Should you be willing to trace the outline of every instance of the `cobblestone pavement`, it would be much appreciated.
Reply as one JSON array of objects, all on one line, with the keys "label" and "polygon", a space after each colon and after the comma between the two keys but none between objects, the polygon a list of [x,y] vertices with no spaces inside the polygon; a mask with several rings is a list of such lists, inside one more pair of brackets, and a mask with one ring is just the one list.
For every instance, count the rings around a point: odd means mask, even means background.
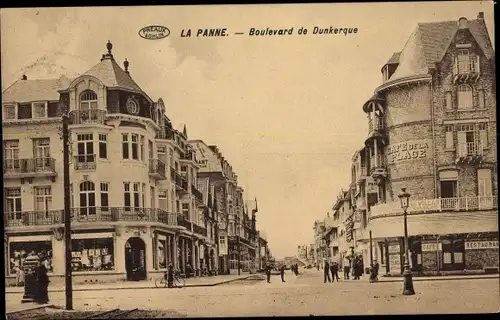
[{"label": "cobblestone pavement", "polygon": [[[498,279],[473,279],[446,281],[428,281],[415,283],[415,296],[402,296],[402,283],[383,283],[369,284],[366,275],[359,281],[352,280],[323,284],[322,274],[316,270],[307,270],[297,277],[287,272],[284,284],[278,276],[273,276],[270,284],[265,281],[241,281],[214,287],[199,287],[176,289],[129,290],[117,291],[83,291],[74,293],[74,307],[79,310],[92,309],[132,308],[174,310],[189,317],[214,316],[232,317],[243,316],[341,315],[447,313],[485,313],[498,312],[500,308],[499,283]],[[22,294],[6,294],[7,311],[12,306],[18,304]],[[64,306],[64,293],[56,292],[50,295],[52,304]]]}]

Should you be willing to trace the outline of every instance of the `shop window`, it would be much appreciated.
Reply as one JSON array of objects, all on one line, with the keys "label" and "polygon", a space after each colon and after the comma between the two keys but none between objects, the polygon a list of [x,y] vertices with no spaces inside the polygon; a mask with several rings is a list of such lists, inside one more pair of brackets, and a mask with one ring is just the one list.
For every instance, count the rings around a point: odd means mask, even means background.
[{"label": "shop window", "polygon": [[73,239],[71,244],[72,252],[72,271],[99,271],[114,270],[114,262],[113,257],[114,253],[113,238],[100,238],[98,239]]},{"label": "shop window", "polygon": [[165,269],[167,265],[167,255],[166,257],[167,241],[165,240],[158,240],[157,250],[158,254],[158,268],[161,269]]},{"label": "shop window", "polygon": [[422,249],[421,242],[419,241],[414,241],[411,245],[411,262],[412,270],[417,271],[419,271],[422,265]]},{"label": "shop window", "polygon": [[45,258],[45,262],[48,272],[53,272],[52,259],[52,245],[51,241],[29,241],[25,242],[10,242],[10,274],[15,274],[18,268],[23,268],[24,261],[29,254],[34,255]]}]

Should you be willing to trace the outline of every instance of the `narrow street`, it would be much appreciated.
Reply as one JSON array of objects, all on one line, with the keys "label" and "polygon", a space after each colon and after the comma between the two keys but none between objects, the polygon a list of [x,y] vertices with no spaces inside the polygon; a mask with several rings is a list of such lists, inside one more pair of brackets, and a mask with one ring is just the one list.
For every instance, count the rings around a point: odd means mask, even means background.
[{"label": "narrow street", "polygon": [[[245,280],[213,287],[200,287],[177,289],[157,289],[93,291],[74,292],[74,305],[77,310],[96,309],[111,309],[115,308],[130,309],[134,308],[168,310],[175,314],[191,317],[206,317],[217,316],[222,317],[253,316],[348,315],[442,313],[473,313],[496,312],[500,311],[500,302],[498,288],[498,279],[474,279],[442,281],[423,281],[415,282],[415,296],[402,296],[402,283],[369,283],[366,275],[359,281],[352,280],[323,284],[322,272],[315,270],[301,270],[302,274],[297,277],[290,272],[286,273],[285,283],[281,282],[279,276],[273,276],[270,284],[265,281],[251,281]],[[64,306],[64,292],[50,293],[51,304]],[[19,303],[22,294],[7,294],[7,306]]]}]

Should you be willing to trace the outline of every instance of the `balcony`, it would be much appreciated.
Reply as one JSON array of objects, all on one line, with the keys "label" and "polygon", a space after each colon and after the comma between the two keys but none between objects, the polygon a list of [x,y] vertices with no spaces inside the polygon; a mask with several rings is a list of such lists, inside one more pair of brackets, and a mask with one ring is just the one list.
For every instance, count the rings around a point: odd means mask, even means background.
[{"label": "balcony", "polygon": [[385,130],[385,127],[384,120],[382,117],[374,116],[374,118],[370,118],[368,124],[368,132],[370,136],[373,132],[379,131],[381,131]]},{"label": "balcony", "polygon": [[193,223],[188,220],[187,219],[183,214],[178,214],[177,217],[177,224],[180,226],[184,227],[189,231],[191,231]]},{"label": "balcony", "polygon": [[195,198],[197,200],[199,204],[204,204],[203,199],[203,194],[193,185],[191,185],[191,191]]},{"label": "balcony", "polygon": [[[497,196],[487,196],[485,197],[468,197],[446,198],[427,199],[417,200],[410,200],[410,205],[408,209],[408,214],[430,213],[434,213],[452,211],[467,211],[490,210],[497,209],[498,207],[497,203],[498,199]],[[402,215],[401,203],[398,201],[388,203],[378,204],[371,207],[371,219],[373,219],[397,215]]]},{"label": "balcony", "polygon": [[169,140],[174,140],[174,134],[172,130],[163,129],[156,131],[156,139]]},{"label": "balcony", "polygon": [[356,170],[356,182],[357,184],[361,184],[366,178],[368,175],[367,168],[366,166],[362,166],[357,169],[359,170]]},{"label": "balcony", "polygon": [[166,166],[161,160],[155,159],[150,159],[149,164],[149,176],[155,179],[160,180],[165,180],[166,178]]},{"label": "balcony", "polygon": [[94,154],[87,154],[85,155],[78,155],[74,156],[74,158],[75,170],[80,171],[92,171],[96,170],[96,166],[97,164],[96,159],[96,155]]},{"label": "balcony", "polygon": [[[177,215],[172,213],[167,212],[163,209],[149,208],[113,207],[86,207],[82,208],[72,208],[71,211],[72,222],[105,222],[128,221],[135,221],[158,222],[171,226],[177,226]],[[49,210],[47,211],[30,211],[11,213],[6,213],[5,222],[6,227],[32,226],[47,225],[56,225],[64,223],[64,210]]]},{"label": "balcony", "polygon": [[207,237],[207,229],[201,226],[196,225],[198,224],[193,224],[193,232],[196,234],[201,235]]},{"label": "balcony", "polygon": [[480,71],[479,56],[470,56],[470,58],[459,61],[456,57],[453,66],[453,75],[452,80],[454,84],[476,82],[480,75]]},{"label": "balcony", "polygon": [[171,167],[171,178],[174,183],[176,187],[176,190],[182,193],[188,193],[188,185],[189,187],[188,181],[177,172],[176,172],[174,168]]},{"label": "balcony", "polygon": [[107,112],[106,110],[94,109],[88,110],[74,110],[69,113],[69,119],[71,125],[94,124],[105,124]]},{"label": "balcony", "polygon": [[30,158],[26,159],[8,159],[4,160],[3,167],[4,179],[15,178],[24,178],[47,177],[51,177],[55,178],[57,175],[55,168],[55,159],[51,158]]},{"label": "balcony", "polygon": [[379,154],[375,160],[375,157],[371,157],[370,162],[370,175],[375,181],[376,182],[381,179],[387,177],[387,171],[385,157]]}]

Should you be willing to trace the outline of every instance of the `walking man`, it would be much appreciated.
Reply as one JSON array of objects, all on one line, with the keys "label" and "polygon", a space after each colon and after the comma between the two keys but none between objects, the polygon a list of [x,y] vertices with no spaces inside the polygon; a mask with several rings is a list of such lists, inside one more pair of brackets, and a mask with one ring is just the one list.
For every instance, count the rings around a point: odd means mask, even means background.
[{"label": "walking man", "polygon": [[325,259],[324,264],[324,283],[328,282],[326,281],[331,282],[330,273],[330,266],[329,262]]},{"label": "walking man", "polygon": [[337,262],[335,261],[334,261],[331,266],[332,278],[332,282],[336,281],[334,280],[336,279],[338,283],[339,282],[339,278],[338,273],[339,266]]},{"label": "walking man", "polygon": [[344,276],[344,280],[348,280],[349,278],[350,268],[351,268],[350,264],[350,260],[346,257],[345,256],[343,262]]},{"label": "walking man", "polygon": [[270,263],[268,262],[266,266],[266,271],[267,283],[270,283],[271,275],[271,271],[272,269]]},{"label": "walking man", "polygon": [[280,270],[280,274],[282,282],[285,282],[284,278],[285,270],[285,265],[283,265],[285,264],[281,265]]}]

